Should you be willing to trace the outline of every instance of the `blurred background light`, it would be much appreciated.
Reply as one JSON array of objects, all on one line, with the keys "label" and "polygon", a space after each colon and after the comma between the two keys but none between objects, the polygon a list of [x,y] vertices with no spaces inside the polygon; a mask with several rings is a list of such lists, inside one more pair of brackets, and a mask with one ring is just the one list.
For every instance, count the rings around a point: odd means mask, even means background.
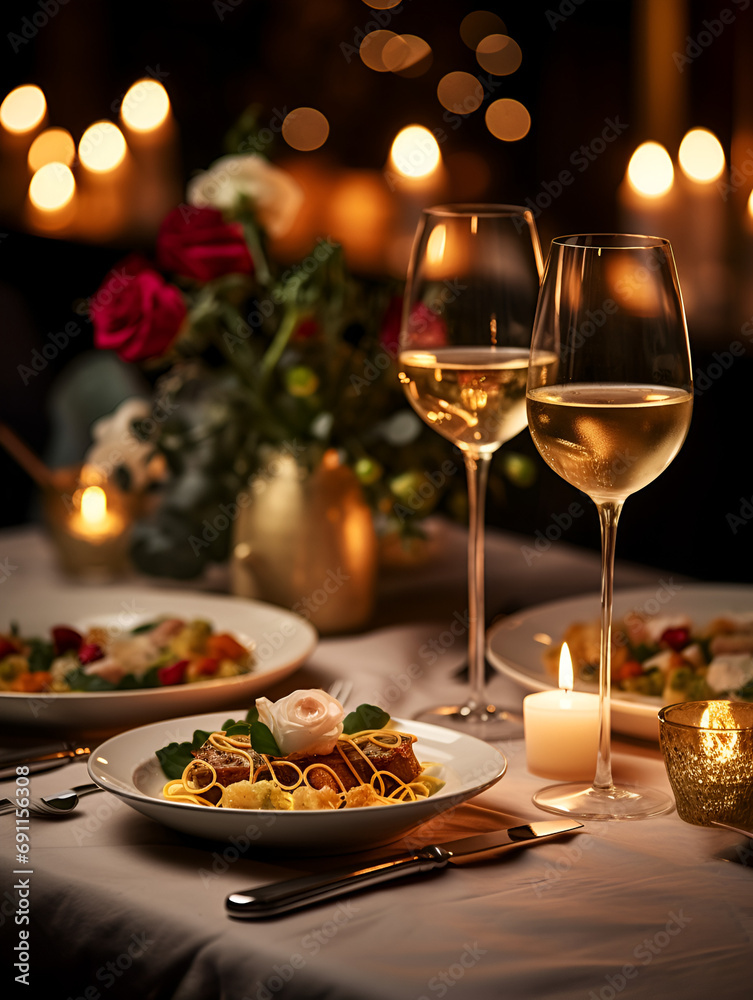
[{"label": "blurred background light", "polygon": [[467,114],[478,109],[483,101],[484,92],[481,84],[477,78],[469,73],[461,71],[452,71],[441,78],[437,87],[437,96],[441,104],[449,111],[461,114]]},{"label": "blurred background light", "polygon": [[382,59],[386,68],[390,71],[404,77],[416,77],[421,75],[429,69],[433,61],[433,54],[431,48],[425,40],[415,34],[396,35],[387,41],[382,50]]},{"label": "blurred background light", "polygon": [[29,186],[29,197],[33,205],[40,210],[50,212],[59,210],[69,204],[75,194],[76,188],[75,179],[69,167],[63,163],[49,162],[42,166],[34,173]]},{"label": "blurred background light", "polygon": [[104,173],[115,169],[123,162],[127,149],[125,140],[119,128],[110,121],[105,120],[94,123],[86,129],[81,138],[78,150],[81,163],[90,170],[96,173]]},{"label": "blurred background light", "polygon": [[480,66],[489,73],[500,76],[510,75],[518,69],[522,61],[522,52],[517,42],[506,34],[491,34],[481,40],[476,49],[476,57]]},{"label": "blurred background light", "polygon": [[504,98],[493,102],[488,106],[485,116],[486,125],[491,134],[498,139],[510,142],[519,140],[526,136],[531,126],[530,114],[522,103],[513,99]]},{"label": "blurred background light", "polygon": [[487,10],[477,10],[466,15],[460,23],[460,36],[467,47],[475,51],[483,38],[493,34],[507,34],[507,29],[505,23],[497,14]]},{"label": "blurred background light", "polygon": [[158,81],[151,78],[144,78],[135,82],[126,93],[123,99],[120,111],[122,119],[125,125],[137,132],[148,132],[156,129],[163,124],[170,112],[170,100],[164,87]]},{"label": "blurred background light", "polygon": [[428,176],[439,166],[441,155],[438,143],[430,131],[425,127],[418,125],[411,125],[405,127],[398,133],[393,142],[390,155],[392,164],[400,175],[410,178],[419,178]]},{"label": "blurred background light", "polygon": [[329,123],[325,115],[312,107],[300,107],[290,112],[282,122],[282,135],[287,144],[298,151],[309,151],[321,147],[327,139],[329,134]]},{"label": "blurred background light", "polygon": [[9,93],[0,106],[0,122],[7,131],[16,134],[23,134],[36,128],[44,119],[47,109],[45,95],[37,85],[24,85],[16,88]]},{"label": "blurred background light", "polygon": [[671,159],[666,149],[660,143],[649,141],[640,145],[635,151],[630,159],[627,171],[628,182],[634,191],[647,197],[658,197],[668,192],[672,186],[674,178],[674,171]]},{"label": "blurred background light", "polygon": [[27,158],[29,168],[33,173],[47,164],[55,162],[71,167],[75,157],[75,144],[73,138],[66,129],[56,127],[44,130],[35,138],[30,147]]},{"label": "blurred background light", "polygon": [[386,30],[375,30],[364,37],[359,47],[359,54],[362,61],[367,67],[377,72],[389,72],[389,68],[385,63],[383,56],[384,49],[389,42],[397,36],[394,32]]},{"label": "blurred background light", "polygon": [[693,128],[685,135],[680,145],[678,154],[679,164],[685,176],[692,180],[703,183],[709,183],[719,178],[725,169],[725,155],[721,144],[714,134],[708,130],[701,128]]}]

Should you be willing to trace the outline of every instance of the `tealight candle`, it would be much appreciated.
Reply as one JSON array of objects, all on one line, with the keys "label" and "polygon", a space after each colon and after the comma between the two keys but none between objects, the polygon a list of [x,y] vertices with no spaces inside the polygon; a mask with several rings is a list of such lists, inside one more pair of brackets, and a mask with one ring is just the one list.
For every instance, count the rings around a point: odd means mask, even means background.
[{"label": "tealight candle", "polygon": [[81,485],[66,502],[66,495],[53,490],[48,491],[46,508],[49,524],[58,547],[58,551],[62,565],[70,573],[100,578],[120,574],[128,569],[128,552],[131,522],[126,501],[111,484],[85,485],[88,477],[86,467],[81,473]]},{"label": "tealight candle", "polygon": [[595,774],[599,731],[599,695],[573,691],[573,671],[568,647],[564,642],[560,656],[559,671],[560,690],[540,692],[526,696],[523,703],[526,753],[528,770],[537,776],[559,780],[592,780]]}]

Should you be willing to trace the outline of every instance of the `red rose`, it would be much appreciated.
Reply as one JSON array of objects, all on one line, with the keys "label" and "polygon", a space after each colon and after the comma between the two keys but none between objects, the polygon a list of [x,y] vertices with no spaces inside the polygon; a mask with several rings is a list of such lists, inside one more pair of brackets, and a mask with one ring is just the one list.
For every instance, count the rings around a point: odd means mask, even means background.
[{"label": "red rose", "polygon": [[134,255],[128,258],[110,272],[91,302],[91,317],[94,329],[94,343],[97,348],[115,350],[122,359],[133,362],[162,355],[175,338],[186,314],[186,308],[180,289],[170,284],[142,258]]},{"label": "red rose", "polygon": [[252,273],[254,269],[252,259],[244,239],[242,227],[238,224],[225,222],[221,212],[213,208],[196,208],[192,206],[179,206],[168,214],[163,221],[157,240],[157,255],[160,266],[184,277],[204,282],[232,273]]}]

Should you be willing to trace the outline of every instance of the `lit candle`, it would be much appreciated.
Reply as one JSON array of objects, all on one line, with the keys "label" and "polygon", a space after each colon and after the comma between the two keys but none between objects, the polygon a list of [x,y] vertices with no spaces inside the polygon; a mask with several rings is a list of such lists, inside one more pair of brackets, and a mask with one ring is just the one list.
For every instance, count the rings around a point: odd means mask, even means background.
[{"label": "lit candle", "polygon": [[89,486],[84,489],[80,499],[80,509],[72,515],[70,525],[71,533],[79,537],[96,543],[120,534],[124,527],[123,518],[117,513],[108,509],[106,492],[99,486]]},{"label": "lit candle", "polygon": [[598,742],[599,716],[599,695],[573,691],[573,671],[569,650],[565,642],[560,655],[559,672],[559,690],[540,692],[526,696],[523,702],[527,768],[533,775],[559,780],[592,780],[595,774]]}]

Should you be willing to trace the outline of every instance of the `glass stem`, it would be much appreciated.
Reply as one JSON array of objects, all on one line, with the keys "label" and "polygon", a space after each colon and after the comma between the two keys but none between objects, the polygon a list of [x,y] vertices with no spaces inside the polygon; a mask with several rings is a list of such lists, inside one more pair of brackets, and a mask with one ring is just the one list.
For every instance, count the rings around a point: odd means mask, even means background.
[{"label": "glass stem", "polygon": [[617,524],[623,505],[623,501],[597,504],[601,531],[601,581],[601,628],[600,651],[599,714],[599,744],[594,787],[600,789],[613,789],[611,761],[611,642],[614,566]]},{"label": "glass stem", "polygon": [[491,455],[473,455],[466,452],[465,459],[469,505],[468,586],[469,608],[469,624],[468,653],[470,694],[466,705],[472,710],[485,709],[485,621],[484,594],[484,547],[485,501]]}]

